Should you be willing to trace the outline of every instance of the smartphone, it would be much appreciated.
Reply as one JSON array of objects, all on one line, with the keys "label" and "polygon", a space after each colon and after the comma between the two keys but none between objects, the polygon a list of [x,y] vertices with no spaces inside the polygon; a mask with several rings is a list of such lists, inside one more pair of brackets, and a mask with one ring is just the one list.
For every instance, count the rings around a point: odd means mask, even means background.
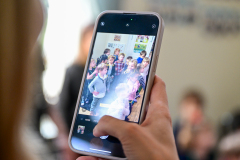
[{"label": "smartphone", "polygon": [[157,13],[151,12],[106,11],[105,11],[98,16],[95,25],[94,32],[84,73],[80,89],[72,124],[69,137],[69,146],[73,151],[84,155],[88,155],[110,159],[126,159],[120,141],[116,138],[111,136],[93,137],[93,129],[97,124],[100,118],[105,115],[109,115],[128,122],[141,124],[144,119],[149,100],[150,93],[152,86],[157,65],[160,48],[164,29],[164,24],[163,20]]}]

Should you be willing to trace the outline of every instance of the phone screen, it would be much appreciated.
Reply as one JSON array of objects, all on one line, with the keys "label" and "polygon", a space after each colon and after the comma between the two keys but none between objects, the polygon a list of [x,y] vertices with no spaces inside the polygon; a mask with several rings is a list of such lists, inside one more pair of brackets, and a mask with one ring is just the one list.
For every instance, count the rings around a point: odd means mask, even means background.
[{"label": "phone screen", "polygon": [[116,118],[134,123],[139,123],[141,112],[146,86],[148,79],[149,68],[150,68],[157,34],[158,30],[159,22],[158,18],[154,15],[126,14],[109,13],[103,15],[99,20],[97,25],[96,34],[94,35],[93,46],[90,53],[91,53],[87,68],[87,72],[83,87],[80,93],[80,97],[77,103],[78,104],[78,108],[76,117],[72,132],[71,143],[72,147],[78,150],[88,152],[124,158],[125,157],[120,142],[115,138],[111,136],[105,136],[98,138],[93,136],[93,129],[103,115],[109,115]]}]

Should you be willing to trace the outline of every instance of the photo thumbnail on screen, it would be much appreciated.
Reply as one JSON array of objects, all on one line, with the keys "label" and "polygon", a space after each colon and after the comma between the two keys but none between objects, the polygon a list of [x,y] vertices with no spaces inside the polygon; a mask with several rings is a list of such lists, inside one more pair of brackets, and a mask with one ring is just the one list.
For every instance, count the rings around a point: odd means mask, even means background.
[{"label": "photo thumbnail on screen", "polygon": [[93,50],[91,54],[91,57],[87,72],[86,78],[80,99],[78,114],[94,116],[100,118],[105,115],[109,115],[122,120],[134,122],[138,122],[147,80],[149,67],[154,44],[155,36],[139,35],[104,33],[98,32],[94,44]]}]

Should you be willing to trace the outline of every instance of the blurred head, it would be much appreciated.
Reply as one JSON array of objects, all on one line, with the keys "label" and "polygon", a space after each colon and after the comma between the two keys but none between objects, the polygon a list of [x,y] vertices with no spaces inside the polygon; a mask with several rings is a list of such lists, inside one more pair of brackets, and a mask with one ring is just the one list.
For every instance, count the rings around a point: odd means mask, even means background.
[{"label": "blurred head", "polygon": [[180,103],[180,116],[183,120],[188,122],[192,124],[196,124],[201,122],[203,119],[203,111],[204,101],[203,97],[199,92],[195,91],[188,91],[183,97]]},{"label": "blurred head", "polygon": [[105,75],[107,72],[107,68],[108,68],[106,64],[102,63],[98,65],[98,71],[101,75]]},{"label": "blurred head", "polygon": [[125,54],[124,53],[120,53],[118,57],[119,61],[123,61],[124,57],[125,59]]},{"label": "blurred head", "polygon": [[137,66],[137,61],[135,59],[131,59],[133,60],[130,60],[128,67],[129,70],[135,70]]},{"label": "blurred head", "polygon": [[127,66],[132,59],[132,56],[128,56],[126,59],[126,60]]},{"label": "blurred head", "polygon": [[145,50],[142,50],[140,53],[140,57],[142,58],[146,57],[147,53]]},{"label": "blurred head", "polygon": [[205,155],[215,146],[216,140],[213,130],[212,126],[208,123],[207,122],[203,122],[199,124],[195,126],[194,126],[192,130],[193,136],[191,144],[191,147],[195,149],[196,150],[202,151],[203,156]]},{"label": "blurred head", "polygon": [[194,125],[192,125],[186,124],[182,126],[176,138],[176,140],[179,146],[178,148],[182,151],[190,152],[196,159],[207,159],[207,156],[209,156],[209,154],[213,149],[215,145],[216,141],[216,137],[214,134],[213,129],[210,124],[206,121],[207,122],[202,122],[198,124]]},{"label": "blurred head", "polygon": [[150,62],[150,59],[147,57],[143,58],[143,59],[142,63],[145,68]]},{"label": "blurred head", "polygon": [[119,55],[120,51],[119,47],[118,49],[117,47],[114,51],[114,55]]},{"label": "blurred head", "polygon": [[108,48],[106,48],[103,53],[104,54],[108,56],[110,55],[110,49]]},{"label": "blurred head", "polygon": [[90,46],[93,32],[94,28],[94,24],[91,24],[87,26],[82,30],[80,40],[79,52],[77,58],[77,63],[81,64],[85,64],[85,63],[87,59]]},{"label": "blurred head", "polygon": [[108,56],[104,54],[100,56],[100,62],[103,63],[107,63],[108,57]]},{"label": "blurred head", "polygon": [[113,63],[115,59],[115,57],[111,55],[110,56],[109,54],[108,59],[109,64],[113,64]]}]

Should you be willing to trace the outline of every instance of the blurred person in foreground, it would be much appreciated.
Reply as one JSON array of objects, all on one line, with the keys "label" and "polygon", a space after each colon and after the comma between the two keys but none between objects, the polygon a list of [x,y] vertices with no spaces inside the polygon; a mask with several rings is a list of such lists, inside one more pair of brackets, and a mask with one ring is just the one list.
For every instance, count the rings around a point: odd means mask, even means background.
[{"label": "blurred person in foreground", "polygon": [[30,75],[31,77],[30,70],[32,71],[35,55],[32,54],[34,46],[43,25],[43,11],[39,0],[7,0],[7,1],[1,0],[0,3],[0,70],[1,68],[0,77],[0,126],[1,130],[0,135],[0,148],[1,152],[0,157],[1,160],[26,160],[35,159],[34,155],[29,154],[32,153],[23,145],[30,141],[29,137],[23,140],[23,135],[24,131],[23,122],[28,109],[26,106],[31,106],[27,101],[32,96],[29,94],[30,88]]},{"label": "blurred person in foreground", "polygon": [[93,24],[86,26],[83,30],[80,39],[80,41],[79,52],[75,61],[71,66],[67,68],[63,85],[62,89],[57,106],[58,106],[60,111],[63,118],[64,123],[66,127],[66,131],[63,131],[59,133],[59,145],[65,148],[62,153],[64,158],[65,157],[69,157],[69,159],[76,159],[78,155],[69,149],[68,144],[68,136],[70,129],[75,109],[79,91],[83,74],[85,65],[87,59],[91,41],[94,27],[94,24]]},{"label": "blurred person in foreground", "polygon": [[[34,147],[28,149],[23,145],[29,141],[29,138],[23,140],[22,135],[22,126],[23,118],[26,113],[27,107],[27,98],[29,94],[30,72],[32,68],[31,62],[33,62],[31,52],[39,34],[43,23],[43,14],[41,4],[36,0],[20,0],[16,1],[12,0],[0,1],[0,57],[0,70],[1,68],[0,84],[1,88],[0,93],[0,126],[1,130],[0,135],[0,148],[1,150],[0,159],[7,160],[33,160],[38,158],[31,155]],[[168,108],[168,104],[165,86],[164,82],[156,76],[150,99],[150,104],[146,118],[142,125],[138,125],[133,123],[128,123],[105,115],[99,122],[94,131],[94,136],[108,135],[112,135],[120,139],[120,140],[123,145],[124,151],[129,160],[138,159],[138,160],[155,159],[169,159],[173,160],[178,159],[172,130],[171,119]],[[81,157],[84,158],[94,158],[92,157]]]},{"label": "blurred person in foreground", "polygon": [[67,130],[68,129],[67,133],[69,133],[72,121],[73,116],[75,109],[79,91],[83,74],[85,65],[87,59],[91,41],[94,27],[94,23],[84,28],[83,31],[81,35],[80,40],[79,52],[75,61],[69,68],[67,68],[63,85],[61,94],[60,95],[58,106],[60,109],[67,126]]},{"label": "blurred person in foreground", "polygon": [[177,148],[180,160],[204,160],[213,159],[214,157],[213,151],[215,146],[216,141],[213,130],[210,123],[207,120],[204,114],[204,101],[203,96],[199,93],[195,91],[188,91],[183,97],[180,103],[180,116],[177,122],[174,126],[174,134]]}]

